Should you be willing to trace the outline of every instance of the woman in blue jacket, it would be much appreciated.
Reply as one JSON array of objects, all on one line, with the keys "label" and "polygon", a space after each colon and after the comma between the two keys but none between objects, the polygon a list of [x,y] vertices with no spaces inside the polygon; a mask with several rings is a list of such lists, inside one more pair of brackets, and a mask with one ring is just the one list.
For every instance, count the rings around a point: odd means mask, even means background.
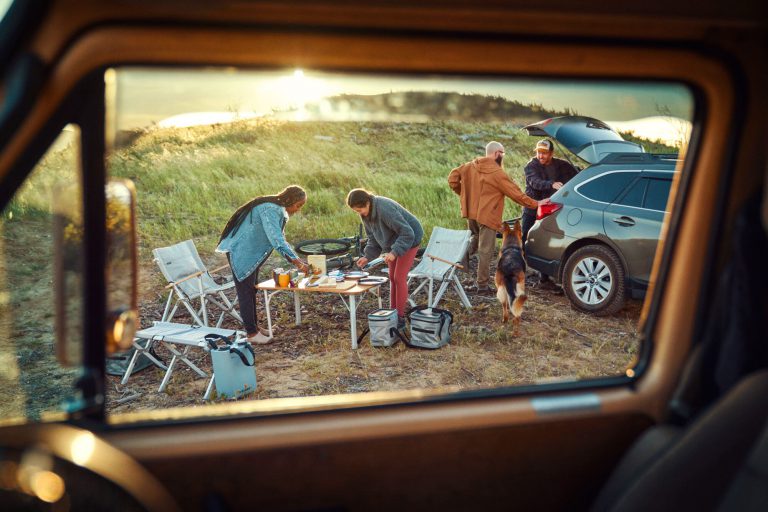
[{"label": "woman in blue jacket", "polygon": [[363,189],[354,189],[349,192],[346,201],[349,207],[360,215],[368,237],[368,241],[364,250],[364,254],[356,263],[361,269],[371,259],[381,255],[389,266],[390,289],[390,308],[398,310],[399,328],[405,325],[405,307],[408,296],[408,273],[412,266],[423,236],[423,229],[418,219],[400,204],[389,198],[374,195]]},{"label": "woman in blue jacket", "polygon": [[294,252],[284,238],[284,227],[289,217],[299,211],[306,202],[307,194],[301,187],[292,184],[277,195],[257,197],[239,207],[229,220],[220,237],[217,252],[226,253],[234,277],[241,315],[249,341],[258,344],[266,344],[272,341],[257,325],[256,301],[256,289],[259,269],[274,249],[302,271],[308,271],[308,266]]}]

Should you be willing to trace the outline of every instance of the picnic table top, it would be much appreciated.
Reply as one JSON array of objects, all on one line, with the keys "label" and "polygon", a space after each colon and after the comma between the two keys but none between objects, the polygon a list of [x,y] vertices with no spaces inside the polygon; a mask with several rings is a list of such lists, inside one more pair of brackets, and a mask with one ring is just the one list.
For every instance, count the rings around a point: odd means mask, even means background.
[{"label": "picnic table top", "polygon": [[336,283],[336,286],[331,287],[321,286],[307,286],[309,283],[307,277],[300,281],[298,286],[294,287],[284,287],[276,286],[275,281],[271,279],[262,282],[257,285],[257,289],[266,290],[285,291],[305,293],[336,293],[346,295],[359,295],[386,282],[385,280],[379,283],[360,284],[358,280],[353,280],[349,279]]}]

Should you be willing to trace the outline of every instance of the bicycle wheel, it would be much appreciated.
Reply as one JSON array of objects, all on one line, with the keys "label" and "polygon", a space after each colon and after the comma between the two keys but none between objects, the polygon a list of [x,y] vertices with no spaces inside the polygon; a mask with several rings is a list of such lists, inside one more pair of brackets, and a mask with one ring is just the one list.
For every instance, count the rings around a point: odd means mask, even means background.
[{"label": "bicycle wheel", "polygon": [[342,239],[317,239],[313,240],[306,240],[298,242],[295,247],[295,251],[302,255],[325,255],[330,256],[337,255],[350,251],[351,243]]}]

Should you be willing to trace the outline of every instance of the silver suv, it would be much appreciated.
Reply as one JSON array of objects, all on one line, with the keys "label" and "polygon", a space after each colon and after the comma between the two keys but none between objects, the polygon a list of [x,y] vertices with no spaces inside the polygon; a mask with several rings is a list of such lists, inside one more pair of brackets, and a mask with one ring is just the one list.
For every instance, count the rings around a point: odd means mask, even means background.
[{"label": "silver suv", "polygon": [[613,314],[623,307],[625,297],[642,298],[646,291],[677,161],[677,155],[646,154],[641,146],[624,140],[604,123],[590,118],[569,116],[547,120],[525,127],[531,135],[552,137],[591,164],[551,196],[551,204],[539,207],[536,221],[529,233],[525,249],[529,266],[553,277],[563,288],[571,303],[580,310],[599,315]]}]

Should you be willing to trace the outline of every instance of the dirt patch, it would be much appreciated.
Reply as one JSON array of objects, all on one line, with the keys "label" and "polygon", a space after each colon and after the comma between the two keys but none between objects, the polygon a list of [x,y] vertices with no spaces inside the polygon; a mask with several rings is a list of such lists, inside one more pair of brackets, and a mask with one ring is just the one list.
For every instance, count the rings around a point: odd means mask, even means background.
[{"label": "dirt patch", "polygon": [[[630,300],[624,309],[612,317],[595,317],[575,311],[561,291],[536,288],[529,279],[527,300],[519,329],[501,323],[501,308],[494,297],[470,296],[473,309],[464,309],[454,291],[449,290],[440,305],[455,314],[451,344],[433,351],[408,348],[401,343],[389,348],[372,348],[366,338],[357,350],[352,350],[349,332],[349,312],[336,295],[302,296],[302,325],[294,325],[293,300],[289,294],[278,294],[272,301],[273,320],[277,326],[275,341],[269,345],[255,347],[258,389],[249,399],[260,399],[427,388],[475,389],[622,374],[637,351],[638,341],[637,323],[642,302]],[[203,396],[208,379],[201,377],[181,363],[175,371],[165,392],[157,393],[164,371],[154,367],[132,376],[126,385],[120,385],[120,377],[109,376],[107,410],[112,413],[204,404]],[[363,329],[366,314],[379,306],[372,296],[363,300],[358,310],[358,328]],[[202,350],[191,350],[190,359],[203,370],[211,372],[210,356]],[[142,318],[161,318],[163,301],[142,304]],[[170,354],[161,346],[156,352],[168,361]],[[188,323],[190,319],[178,314],[174,321]],[[224,327],[241,328],[236,322],[225,323]],[[427,303],[425,293],[418,303]]]}]

